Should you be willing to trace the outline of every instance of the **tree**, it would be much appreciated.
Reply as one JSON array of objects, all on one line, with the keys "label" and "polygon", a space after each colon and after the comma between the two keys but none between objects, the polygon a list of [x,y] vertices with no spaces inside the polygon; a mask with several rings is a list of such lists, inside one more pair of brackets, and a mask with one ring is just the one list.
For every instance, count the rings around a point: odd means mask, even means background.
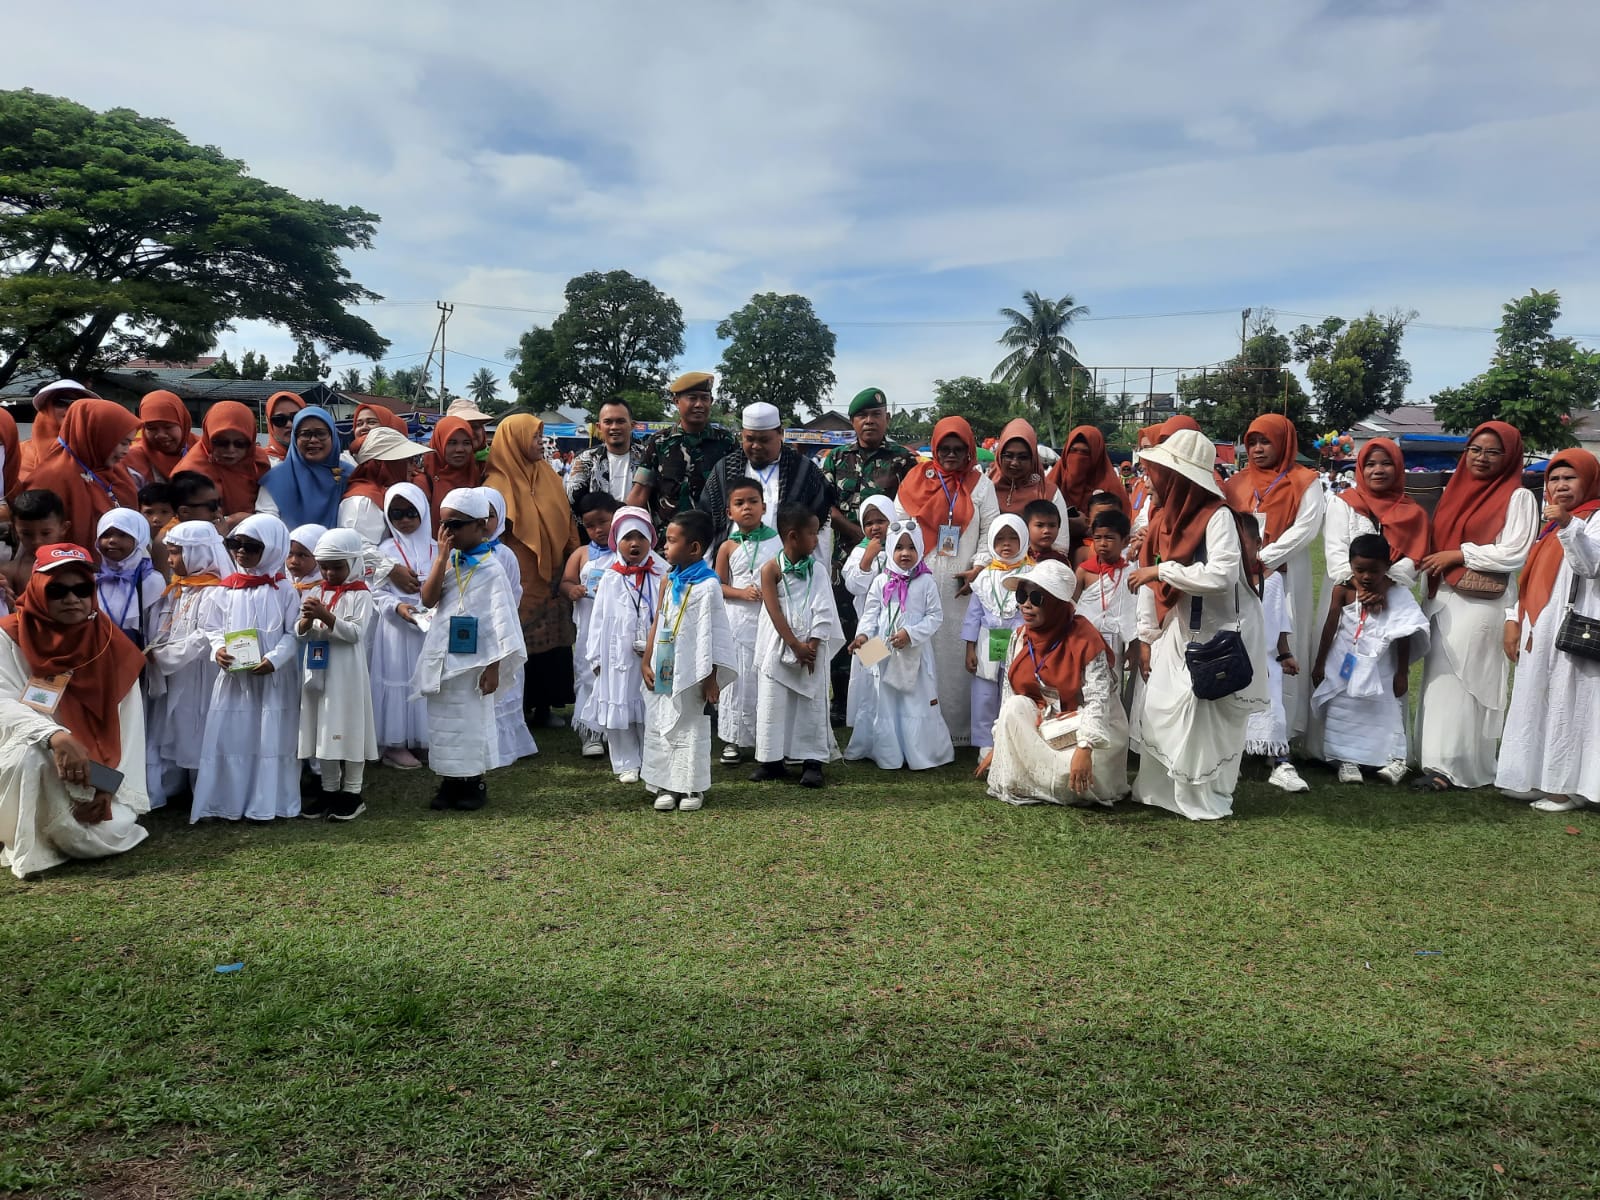
[{"label": "tree", "polygon": [[498,378],[486,367],[480,367],[469,380],[467,387],[467,395],[481,408],[498,402]]},{"label": "tree", "polygon": [[249,380],[264,380],[268,377],[269,365],[266,357],[251,350],[246,350],[241,358],[239,366],[239,378]]},{"label": "tree", "polygon": [[1058,300],[1045,299],[1031,289],[1023,294],[1025,312],[1009,307],[1000,310],[1000,315],[1012,322],[998,342],[1011,351],[995,368],[990,379],[1002,381],[1019,401],[1046,420],[1049,445],[1056,446],[1055,412],[1058,398],[1069,392],[1071,371],[1081,367],[1066,332],[1072,321],[1088,314],[1088,307],[1077,305],[1070,294]]},{"label": "tree", "polygon": [[296,352],[292,360],[274,369],[269,377],[275,380],[322,380],[329,374],[329,362],[319,355],[313,342],[303,339],[297,339]]},{"label": "tree", "polygon": [[810,301],[803,296],[770,292],[755,295],[747,304],[717,324],[716,336],[729,342],[718,367],[722,392],[741,407],[761,401],[777,406],[786,425],[796,423],[802,409],[811,416],[820,413],[836,382],[832,367],[836,336],[816,315]]},{"label": "tree", "polygon": [[1014,403],[1012,394],[1004,385],[964,375],[952,380],[934,380],[935,405],[931,415],[933,422],[953,415],[965,418],[979,441],[998,436],[1004,425],[1012,418]]},{"label": "tree", "polygon": [[369,373],[364,391],[368,394],[379,396],[388,396],[393,395],[391,375],[380,364],[374,363]]},{"label": "tree", "polygon": [[535,326],[520,337],[518,345],[507,351],[506,358],[514,364],[509,374],[509,381],[516,394],[516,406],[536,413],[557,408],[568,400],[577,383],[570,361],[563,353],[553,330]]},{"label": "tree", "polygon": [[1406,326],[1417,317],[1415,312],[1393,311],[1383,317],[1371,311],[1348,323],[1341,318],[1329,317],[1316,327],[1303,325],[1291,332],[1295,360],[1307,364],[1306,375],[1311,384],[1323,424],[1337,430],[1347,430],[1381,410],[1390,412],[1404,401],[1412,370],[1399,351]]},{"label": "tree", "polygon": [[680,306],[648,281],[620,270],[602,273],[594,271],[572,278],[565,287],[566,309],[552,324],[558,360],[576,383],[579,396],[591,406],[627,391],[659,391],[666,383],[668,365],[683,352],[683,318]]},{"label": "tree", "polygon": [[1553,327],[1560,314],[1559,293],[1533,291],[1504,305],[1495,351],[1487,371],[1464,384],[1433,395],[1436,416],[1445,428],[1461,434],[1487,420],[1498,419],[1519,429],[1529,449],[1552,451],[1576,445],[1573,425],[1584,423],[1584,414],[1600,403],[1600,352],[1588,350],[1569,338],[1554,338]]},{"label": "tree", "polygon": [[238,368],[225,350],[219,358],[208,370],[207,374],[211,377],[218,379],[236,379],[240,377]]},{"label": "tree", "polygon": [[1182,379],[1177,386],[1180,399],[1210,438],[1237,442],[1255,417],[1267,412],[1285,413],[1296,425],[1303,452],[1310,449],[1316,434],[1309,428],[1307,398],[1298,380],[1287,368],[1293,354],[1289,339],[1276,328],[1269,310],[1257,315],[1243,351],[1215,369]]},{"label": "tree", "polygon": [[434,395],[421,367],[409,367],[397,370],[392,374],[389,381],[390,389],[388,395],[418,407],[433,404]]},{"label": "tree", "polygon": [[361,393],[363,389],[363,380],[359,367],[349,367],[338,376],[337,385],[337,390],[346,393]]},{"label": "tree", "polygon": [[912,445],[919,445],[929,440],[934,420],[934,409],[920,409],[906,410],[902,409],[891,413],[888,429],[888,437],[903,444]]},{"label": "tree", "polygon": [[249,175],[244,164],[209,146],[193,145],[168,122],[117,108],[100,114],[67,100],[23,90],[0,92],[0,385],[26,366],[76,378],[136,356],[182,361],[201,355],[233,321],[264,320],[336,350],[378,356],[389,343],[346,306],[381,298],[352,280],[340,258],[342,251],[371,248],[378,217],[370,212],[299,197]]}]

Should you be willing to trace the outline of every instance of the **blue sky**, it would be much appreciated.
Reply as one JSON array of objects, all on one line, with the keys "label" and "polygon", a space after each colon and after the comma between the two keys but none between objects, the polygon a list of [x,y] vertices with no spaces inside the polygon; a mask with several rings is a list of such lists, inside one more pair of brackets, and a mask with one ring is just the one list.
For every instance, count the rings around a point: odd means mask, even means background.
[{"label": "blue sky", "polygon": [[[483,364],[505,376],[504,352],[527,325],[560,308],[563,283],[581,270],[623,268],[645,276],[679,300],[689,321],[683,368],[713,366],[720,353],[713,325],[759,290],[801,291],[838,334],[839,400],[872,383],[912,408],[928,403],[934,378],[988,373],[998,359],[996,310],[1032,287],[1091,307],[1073,338],[1086,364],[1199,366],[1234,352],[1242,306],[1313,316],[1415,308],[1424,324],[1407,335],[1417,400],[1483,369],[1503,302],[1534,287],[1562,292],[1562,331],[1600,339],[1600,248],[1596,235],[1599,6],[1541,2],[1183,3],[766,3],[759,0],[682,0],[678,3],[279,3],[242,7],[155,2],[136,6],[93,2],[17,8],[6,19],[15,46],[6,80],[103,108],[120,105],[172,119],[190,139],[216,144],[274,183],[382,215],[376,249],[349,259],[356,277],[390,300],[365,314],[393,342],[391,367],[419,364],[431,341],[435,298],[459,304],[450,326],[452,384]],[[241,327],[222,344],[288,357],[288,341],[270,328]]]}]

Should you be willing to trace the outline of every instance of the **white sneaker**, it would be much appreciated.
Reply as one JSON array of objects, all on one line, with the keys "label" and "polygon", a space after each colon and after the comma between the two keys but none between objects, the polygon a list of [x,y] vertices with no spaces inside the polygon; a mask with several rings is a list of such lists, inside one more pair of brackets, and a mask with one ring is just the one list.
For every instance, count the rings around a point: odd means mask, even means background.
[{"label": "white sneaker", "polygon": [[1399,785],[1405,777],[1408,769],[1404,760],[1396,758],[1375,772],[1379,778],[1392,785]]},{"label": "white sneaker", "polygon": [[1364,782],[1363,774],[1359,765],[1351,762],[1340,762],[1337,777],[1339,784],[1350,784],[1359,785]]},{"label": "white sneaker", "polygon": [[722,763],[726,765],[737,765],[741,760],[741,755],[738,747],[732,744],[724,745],[720,758]]},{"label": "white sneaker", "polygon": [[1295,793],[1309,792],[1310,786],[1299,775],[1294,766],[1287,761],[1277,765],[1269,777],[1268,783],[1286,792]]},{"label": "white sneaker", "polygon": [[405,747],[393,747],[384,750],[381,757],[384,763],[397,769],[406,770],[415,770],[422,766],[421,761]]},{"label": "white sneaker", "polygon": [[1553,798],[1540,799],[1531,803],[1530,807],[1537,811],[1548,813],[1559,813],[1573,811],[1584,807],[1584,801],[1568,797],[1559,799]]},{"label": "white sneaker", "polygon": [[681,798],[678,803],[678,811],[682,812],[699,810],[703,806],[704,798],[701,793],[690,793]]},{"label": "white sneaker", "polygon": [[640,780],[640,773],[636,770],[623,771],[618,776],[618,782],[625,785],[637,784]]},{"label": "white sneaker", "polygon": [[602,757],[605,752],[603,737],[597,733],[591,733],[584,736],[582,743],[581,753],[582,757],[589,758]]},{"label": "white sneaker", "polygon": [[678,798],[669,792],[661,792],[655,799],[653,805],[654,810],[660,812],[671,812],[678,806]]}]

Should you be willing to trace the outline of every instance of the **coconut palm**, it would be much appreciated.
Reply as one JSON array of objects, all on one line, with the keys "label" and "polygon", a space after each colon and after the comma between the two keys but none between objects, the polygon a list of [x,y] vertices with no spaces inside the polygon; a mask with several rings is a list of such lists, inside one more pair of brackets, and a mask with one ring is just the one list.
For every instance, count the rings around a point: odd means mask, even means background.
[{"label": "coconut palm", "polygon": [[1079,367],[1074,347],[1065,332],[1074,320],[1088,314],[1088,307],[1077,304],[1071,294],[1052,301],[1031,289],[1023,294],[1025,312],[1009,307],[1000,309],[1000,315],[1012,323],[997,341],[1011,351],[995,368],[991,378],[1007,385],[1020,402],[1045,415],[1049,446],[1057,446],[1054,419],[1055,398],[1066,390],[1074,368]]},{"label": "coconut palm", "polygon": [[468,396],[481,408],[497,401],[498,379],[487,367],[480,367],[470,379],[467,388]]}]

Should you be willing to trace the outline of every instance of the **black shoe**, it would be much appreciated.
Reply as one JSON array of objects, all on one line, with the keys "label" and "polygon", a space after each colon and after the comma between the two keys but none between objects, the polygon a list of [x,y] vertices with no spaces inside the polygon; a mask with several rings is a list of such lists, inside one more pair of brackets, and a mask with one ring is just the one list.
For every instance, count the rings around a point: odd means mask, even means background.
[{"label": "black shoe", "polygon": [[825,782],[822,765],[818,760],[806,760],[800,778],[800,786],[812,789],[822,788]]},{"label": "black shoe", "polygon": [[788,772],[783,762],[780,760],[772,763],[759,763],[749,777],[750,782],[763,782],[788,778]]},{"label": "black shoe", "polygon": [[464,781],[450,777],[443,777],[429,807],[433,810],[438,811],[451,809],[454,805],[453,801]]},{"label": "black shoe", "polygon": [[306,819],[322,819],[330,814],[339,801],[339,794],[319,791],[302,797],[301,816]]},{"label": "black shoe", "polygon": [[329,818],[336,821],[351,821],[366,811],[366,807],[360,793],[347,793],[341,792],[330,801]]},{"label": "black shoe", "polygon": [[483,808],[487,800],[487,786],[482,776],[473,779],[459,781],[459,788],[453,800],[455,809],[463,811],[474,811]]},{"label": "black shoe", "polygon": [[309,764],[303,761],[299,788],[304,808],[306,800],[321,795],[322,791],[320,777]]}]

